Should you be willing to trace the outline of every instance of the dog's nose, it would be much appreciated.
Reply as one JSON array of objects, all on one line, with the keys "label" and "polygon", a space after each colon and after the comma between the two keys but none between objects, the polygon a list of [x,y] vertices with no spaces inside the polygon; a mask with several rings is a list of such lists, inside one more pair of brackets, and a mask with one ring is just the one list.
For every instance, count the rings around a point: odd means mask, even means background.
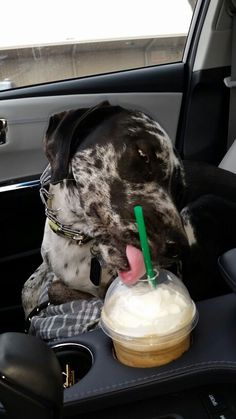
[{"label": "dog's nose", "polygon": [[178,244],[174,241],[167,240],[166,243],[166,247],[165,252],[167,257],[170,258],[175,258],[179,257],[180,252],[180,248]]},{"label": "dog's nose", "polygon": [[165,246],[165,253],[168,258],[174,259],[180,257],[182,253],[184,246],[185,248],[188,244],[187,238],[185,232],[181,230],[174,230],[167,235]]}]

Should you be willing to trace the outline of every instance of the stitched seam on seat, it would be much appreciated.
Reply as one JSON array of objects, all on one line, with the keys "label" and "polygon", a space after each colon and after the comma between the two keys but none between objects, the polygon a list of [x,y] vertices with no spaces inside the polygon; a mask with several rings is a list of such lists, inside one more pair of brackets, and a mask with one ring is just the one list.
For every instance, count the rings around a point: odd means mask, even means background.
[{"label": "stitched seam on seat", "polygon": [[125,385],[135,384],[149,380],[152,380],[159,377],[163,377],[167,380],[171,379],[170,375],[176,373],[180,373],[186,371],[190,372],[189,369],[195,370],[199,367],[207,367],[210,369],[211,366],[215,368],[218,364],[222,368],[223,365],[228,369],[236,366],[236,362],[232,361],[212,361],[208,362],[204,362],[196,364],[189,365],[184,367],[181,367],[148,376],[136,378],[131,380],[127,380],[122,382],[110,385],[103,387],[92,389],[85,391],[81,391],[78,387],[78,392],[73,392],[73,395],[70,396],[68,389],[66,397],[68,401],[69,399],[73,400],[75,398],[76,394],[80,396],[84,396],[99,393],[102,391],[106,390],[119,388]]}]

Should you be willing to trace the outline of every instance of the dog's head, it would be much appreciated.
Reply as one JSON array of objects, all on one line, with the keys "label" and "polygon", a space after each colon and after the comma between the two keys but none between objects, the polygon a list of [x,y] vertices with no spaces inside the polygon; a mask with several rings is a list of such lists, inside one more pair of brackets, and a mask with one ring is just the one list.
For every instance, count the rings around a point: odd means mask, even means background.
[{"label": "dog's head", "polygon": [[179,201],[184,188],[184,177],[181,163],[175,152],[168,136],[159,124],[143,112],[128,110],[118,106],[111,106],[107,101],[93,108],[68,111],[51,117],[44,141],[45,151],[51,166],[51,184],[60,183],[60,193],[64,193],[67,209],[66,214],[61,213],[64,223],[77,226],[96,241],[101,260],[108,266],[116,270],[128,270],[129,266],[126,254],[127,244],[140,248],[138,234],[134,216],[134,205],[142,205],[150,246],[152,259],[157,266],[168,266],[180,256],[181,248],[187,244],[186,237],[178,210]]}]

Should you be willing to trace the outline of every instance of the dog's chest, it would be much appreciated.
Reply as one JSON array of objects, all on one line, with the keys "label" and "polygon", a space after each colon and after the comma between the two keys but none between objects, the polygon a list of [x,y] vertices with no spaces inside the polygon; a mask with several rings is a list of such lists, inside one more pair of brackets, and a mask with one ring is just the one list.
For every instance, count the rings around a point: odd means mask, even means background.
[{"label": "dog's chest", "polygon": [[42,254],[43,258],[50,267],[50,268],[55,274],[57,278],[62,280],[68,287],[89,293],[93,295],[98,295],[98,287],[93,285],[90,279],[91,262],[90,243],[80,246],[72,241],[57,235],[51,230],[47,221],[46,223],[44,237],[42,247]]}]

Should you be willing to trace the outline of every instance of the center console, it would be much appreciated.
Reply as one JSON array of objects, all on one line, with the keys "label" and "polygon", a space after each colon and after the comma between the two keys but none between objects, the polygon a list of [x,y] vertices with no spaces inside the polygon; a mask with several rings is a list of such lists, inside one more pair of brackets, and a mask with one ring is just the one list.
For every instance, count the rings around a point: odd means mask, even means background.
[{"label": "center console", "polygon": [[[236,409],[232,401],[236,399],[236,297],[233,293],[198,303],[199,321],[197,326],[193,333],[191,348],[177,360],[157,368],[134,368],[123,365],[116,359],[110,339],[100,330],[93,331],[77,337],[59,342],[52,345],[63,370],[67,364],[75,373],[75,384],[64,390],[64,414],[69,417],[86,412],[86,418],[90,411],[92,418],[95,410],[97,418],[99,410],[112,409],[106,414],[119,415],[123,418],[129,409],[138,409],[138,417],[153,418],[161,418],[163,414],[170,418],[191,418],[218,417],[223,419],[233,414],[236,419]],[[192,409],[191,417],[187,409]],[[203,411],[202,416],[197,412]],[[99,415],[106,415],[105,411]],[[232,392],[232,397],[227,398]]]},{"label": "center console", "polygon": [[128,419],[132,418],[139,419],[236,419],[236,386],[233,384],[221,384],[217,385],[213,384],[211,385],[199,387],[179,392],[177,391],[167,395],[157,396],[134,402],[103,409],[96,412],[92,412],[80,413],[77,417],[81,419],[110,419],[111,417],[115,419]]},{"label": "center console", "polygon": [[[0,335],[0,400],[4,404],[0,406],[0,416],[5,416],[5,409],[10,413],[9,417],[18,419],[22,413],[25,419],[35,419],[84,418],[161,419],[236,419],[236,297],[234,293],[198,302],[199,321],[192,334],[191,348],[179,358],[163,366],[147,368],[134,368],[121,364],[116,358],[111,339],[99,329],[61,341],[50,343],[49,347],[37,337],[14,333]],[[222,259],[221,261],[225,275],[233,277]],[[230,259],[230,267],[234,262],[236,253]]]}]

